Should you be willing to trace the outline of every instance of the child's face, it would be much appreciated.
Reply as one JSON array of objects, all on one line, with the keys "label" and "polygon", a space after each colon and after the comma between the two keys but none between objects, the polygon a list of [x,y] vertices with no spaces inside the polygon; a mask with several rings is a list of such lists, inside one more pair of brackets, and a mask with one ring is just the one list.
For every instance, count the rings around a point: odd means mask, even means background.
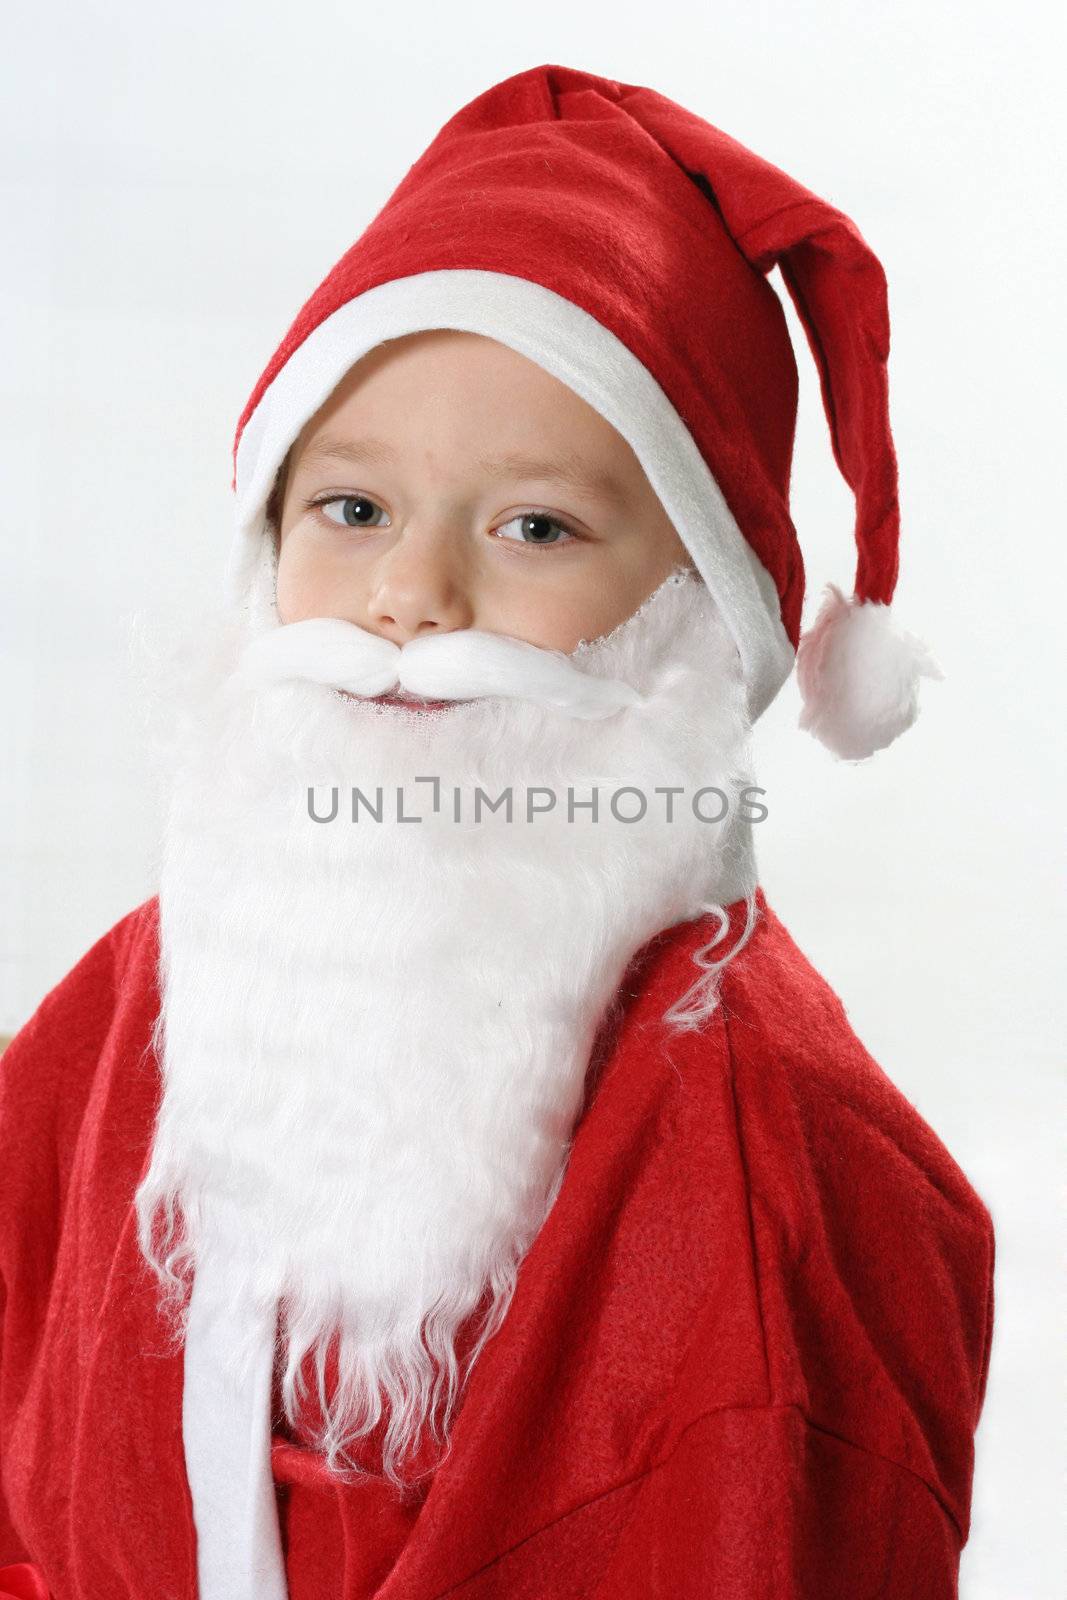
[{"label": "child's face", "polygon": [[[694,565],[627,442],[593,408],[531,360],[487,337],[449,330],[431,330],[379,345],[358,362],[295,441],[274,511],[280,533],[276,605],[283,624],[321,615],[340,617],[400,644],[429,630],[481,629],[570,653],[582,639],[597,638],[631,616],[676,565]],[[577,470],[587,482],[579,487],[553,475]]]}]

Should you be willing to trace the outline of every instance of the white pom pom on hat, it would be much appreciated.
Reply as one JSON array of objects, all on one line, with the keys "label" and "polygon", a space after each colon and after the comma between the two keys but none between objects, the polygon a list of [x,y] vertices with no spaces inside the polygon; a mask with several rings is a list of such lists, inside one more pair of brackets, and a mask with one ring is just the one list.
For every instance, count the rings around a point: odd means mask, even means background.
[{"label": "white pom pom on hat", "polygon": [[[232,451],[237,525],[230,566],[231,593],[263,621],[277,621],[265,534],[267,502],[291,444],[356,361],[381,342],[432,328],[460,329],[494,338],[540,364],[598,410],[629,443],[735,638],[754,720],[797,666],[804,726],[843,759],[861,760],[888,744],[915,721],[919,679],[942,675],[925,644],[894,628],[889,609],[897,577],[899,522],[897,467],[888,415],[889,316],[884,270],[851,219],[779,169],[658,91],[562,66],[543,64],[496,83],[451,116],[381,209],[307,300],[255,385],[238,423]],[[797,370],[783,307],[766,276],[777,265],[815,358],[836,463],[855,495],[856,581],[851,599],[832,586],[810,632],[800,637],[805,568],[788,504],[796,416]]]},{"label": "white pom pom on hat", "polygon": [[801,636],[797,658],[797,674],[803,706],[799,723],[841,759],[859,761],[888,745],[913,724],[918,713],[918,685],[921,677],[942,678],[941,670],[924,641],[894,626],[888,605],[846,597],[837,586],[830,584],[814,625]]}]

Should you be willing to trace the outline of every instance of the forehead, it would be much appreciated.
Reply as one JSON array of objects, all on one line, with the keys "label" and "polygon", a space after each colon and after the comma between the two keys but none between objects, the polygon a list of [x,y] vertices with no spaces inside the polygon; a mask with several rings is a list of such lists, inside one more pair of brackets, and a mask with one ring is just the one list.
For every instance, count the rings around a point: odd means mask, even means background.
[{"label": "forehead", "polygon": [[510,347],[485,336],[450,330],[432,330],[381,343],[353,365],[299,435],[290,454],[290,468],[305,474],[338,466],[390,468],[412,461],[412,452],[436,445],[441,459],[461,457],[465,465],[493,478],[558,483],[590,499],[621,502],[632,498],[644,475],[629,445],[608,421],[551,373]]},{"label": "forehead", "polygon": [[[501,481],[512,480],[551,482],[567,488],[586,499],[624,503],[631,491],[623,476],[575,448],[554,451],[518,450],[476,453],[470,463],[485,477]],[[403,465],[403,450],[387,439],[370,435],[359,436],[326,428],[312,438],[300,453],[296,469],[305,474],[336,465],[358,467],[390,467]]]}]

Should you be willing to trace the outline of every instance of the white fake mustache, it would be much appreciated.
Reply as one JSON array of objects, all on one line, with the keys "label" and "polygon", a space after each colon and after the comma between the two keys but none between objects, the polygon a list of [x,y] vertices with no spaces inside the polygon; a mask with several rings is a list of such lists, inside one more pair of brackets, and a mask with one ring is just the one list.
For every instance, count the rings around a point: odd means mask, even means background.
[{"label": "white fake mustache", "polygon": [[400,689],[429,700],[460,701],[492,696],[527,701],[581,720],[600,720],[624,708],[646,703],[644,695],[623,680],[592,676],[561,651],[544,649],[514,637],[472,628],[416,637],[402,646],[339,618],[313,618],[277,627],[255,638],[245,647],[233,677],[234,685],[251,688],[294,680],[310,681],[368,699]]}]

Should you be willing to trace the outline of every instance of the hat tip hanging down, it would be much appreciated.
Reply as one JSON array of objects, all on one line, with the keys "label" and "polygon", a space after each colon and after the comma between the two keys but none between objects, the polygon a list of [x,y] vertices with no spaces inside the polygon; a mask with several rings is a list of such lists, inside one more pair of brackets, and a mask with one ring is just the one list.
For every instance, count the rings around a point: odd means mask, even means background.
[{"label": "hat tip hanging down", "polygon": [[837,586],[829,583],[814,625],[800,637],[796,669],[802,704],[800,724],[841,760],[860,761],[889,745],[915,722],[918,714],[919,681],[923,676],[941,680],[944,675],[926,642],[896,626],[889,604],[845,596]]}]

